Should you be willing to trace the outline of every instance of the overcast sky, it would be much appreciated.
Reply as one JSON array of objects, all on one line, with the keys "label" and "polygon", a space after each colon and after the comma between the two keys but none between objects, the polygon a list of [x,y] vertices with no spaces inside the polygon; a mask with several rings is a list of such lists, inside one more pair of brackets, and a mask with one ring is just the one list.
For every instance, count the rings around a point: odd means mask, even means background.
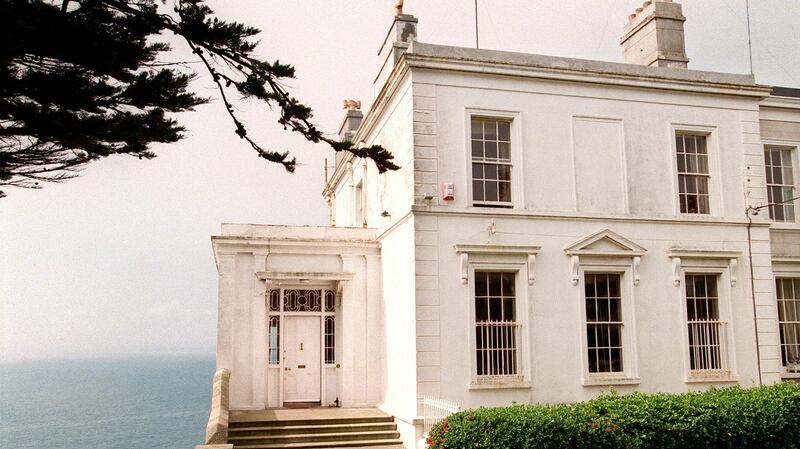
[{"label": "overcast sky", "polygon": [[[269,148],[292,150],[302,164],[293,175],[260,159],[237,137],[219,102],[213,102],[179,118],[188,129],[187,138],[176,144],[154,148],[160,156],[151,162],[119,156],[91,164],[78,179],[36,191],[9,189],[7,198],[0,200],[0,362],[24,359],[90,357],[112,355],[213,354],[215,344],[217,279],[209,236],[218,232],[220,222],[325,225],[328,213],[320,194],[323,186],[323,158],[333,155],[324,145],[312,145],[274,125],[275,115],[244,104],[240,106],[254,135]],[[315,110],[316,121],[321,128],[335,133],[342,117],[342,99],[360,99],[367,110],[372,98],[372,81],[378,67],[377,50],[391,22],[393,0],[217,0],[209,3],[222,19],[243,21],[263,30],[259,55],[296,65],[298,79],[291,82],[295,95]],[[480,43],[485,48],[621,62],[620,34],[628,16],[641,2],[626,0],[479,0]],[[749,72],[745,0],[684,0],[687,51],[692,69],[740,73]],[[759,83],[800,87],[800,1],[750,0],[755,76]],[[441,44],[475,46],[473,0],[406,0],[405,12],[419,17],[419,41]],[[193,85],[201,95],[214,96],[213,87],[203,76]]]}]

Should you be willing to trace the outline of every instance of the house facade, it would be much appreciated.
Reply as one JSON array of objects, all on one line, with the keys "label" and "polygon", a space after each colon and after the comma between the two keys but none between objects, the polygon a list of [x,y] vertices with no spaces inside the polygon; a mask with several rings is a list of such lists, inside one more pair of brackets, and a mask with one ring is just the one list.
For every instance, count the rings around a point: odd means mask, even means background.
[{"label": "house facade", "polygon": [[299,405],[377,407],[395,417],[406,448],[421,445],[423,397],[448,399],[466,408],[524,403],[574,402],[589,399],[612,387],[621,392],[675,392],[719,386],[772,383],[800,377],[800,227],[796,202],[800,141],[800,91],[757,84],[753,76],[688,70],[680,4],[664,0],[646,3],[630,17],[622,39],[625,64],[427,44],[416,41],[418,19],[400,12],[394,19],[380,52],[383,63],[375,80],[376,99],[365,116],[350,102],[340,136],[366,145],[381,144],[393,153],[400,170],[380,174],[370,162],[340,153],[323,193],[330,207],[330,227],[304,227],[225,224],[212,242],[219,275],[218,367],[230,369],[230,409],[246,410]]}]

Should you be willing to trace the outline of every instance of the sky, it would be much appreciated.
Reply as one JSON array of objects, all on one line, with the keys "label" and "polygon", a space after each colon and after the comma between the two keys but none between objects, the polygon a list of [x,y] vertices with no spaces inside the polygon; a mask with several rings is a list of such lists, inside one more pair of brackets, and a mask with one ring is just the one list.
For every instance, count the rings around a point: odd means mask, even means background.
[{"label": "sky", "polygon": [[[0,200],[0,363],[34,359],[156,355],[212,355],[215,350],[217,278],[210,241],[222,222],[304,225],[326,225],[328,212],[322,198],[324,158],[334,159],[328,147],[309,143],[275,125],[276,114],[255,104],[239,103],[237,107],[259,142],[272,149],[292,151],[300,163],[294,175],[261,159],[239,139],[218,100],[178,117],[187,129],[186,138],[177,144],[153,146],[159,157],[148,162],[121,155],[90,164],[79,178],[37,190],[7,189],[8,197]],[[394,0],[213,0],[208,2],[220,18],[244,22],[262,29],[259,57],[294,64],[298,78],[288,83],[296,97],[313,108],[319,128],[335,134],[343,116],[342,99],[357,99],[368,109],[373,99],[372,81],[379,66],[377,50],[391,22]],[[641,2],[629,0],[477,0],[481,48],[621,62],[620,34],[628,16]],[[745,0],[682,0],[690,69],[738,73],[749,73]],[[800,88],[800,1],[750,0],[754,74],[758,83]],[[419,17],[419,41],[439,44],[475,47],[474,0],[405,0],[405,12]],[[214,97],[214,88],[208,77],[201,75],[192,85],[199,94]],[[177,59],[194,61],[181,45],[176,45]]]}]

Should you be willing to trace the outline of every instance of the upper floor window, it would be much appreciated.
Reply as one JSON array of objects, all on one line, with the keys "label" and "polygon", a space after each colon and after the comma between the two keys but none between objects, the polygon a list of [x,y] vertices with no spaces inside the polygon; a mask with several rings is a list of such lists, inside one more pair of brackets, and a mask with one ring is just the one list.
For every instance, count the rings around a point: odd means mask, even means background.
[{"label": "upper floor window", "polygon": [[519,342],[520,326],[516,319],[516,272],[484,271],[476,271],[474,296],[475,306],[475,325],[476,375],[479,380],[488,380],[517,379],[521,378]]},{"label": "upper floor window", "polygon": [[474,206],[512,207],[511,189],[512,191],[511,178],[512,167],[511,158],[511,120],[473,117],[471,121],[472,198]]},{"label": "upper floor window", "polygon": [[800,279],[796,278],[776,278],[776,286],[782,363],[788,373],[800,373]]},{"label": "upper floor window", "polygon": [[795,221],[795,215],[794,204],[792,200],[795,196],[794,176],[793,172],[792,155],[791,150],[779,148],[768,148],[764,150],[765,161],[766,179],[770,218],[776,221]]},{"label": "upper floor window", "polygon": [[709,161],[706,135],[700,135],[676,133],[676,147],[680,212],[686,214],[710,214],[709,198]]}]

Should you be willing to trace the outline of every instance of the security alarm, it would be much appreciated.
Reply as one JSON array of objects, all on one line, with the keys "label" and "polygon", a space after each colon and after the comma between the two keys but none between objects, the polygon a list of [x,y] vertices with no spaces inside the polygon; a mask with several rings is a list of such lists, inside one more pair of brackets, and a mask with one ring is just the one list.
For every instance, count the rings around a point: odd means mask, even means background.
[{"label": "security alarm", "polygon": [[454,184],[452,183],[451,183],[446,182],[442,183],[442,200],[454,200]]}]

